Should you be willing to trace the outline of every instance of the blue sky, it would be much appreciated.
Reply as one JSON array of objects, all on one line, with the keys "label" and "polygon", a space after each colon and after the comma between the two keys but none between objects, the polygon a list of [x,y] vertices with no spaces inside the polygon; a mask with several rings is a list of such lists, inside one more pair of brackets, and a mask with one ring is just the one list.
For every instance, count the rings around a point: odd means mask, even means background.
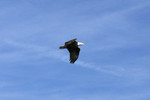
[{"label": "blue sky", "polygon": [[[149,100],[150,98],[150,38],[150,1],[148,0],[74,0],[0,0],[0,21],[1,19],[0,29],[0,100]],[[74,65],[69,63],[69,54],[67,50],[59,50],[58,47],[65,44],[63,43],[74,38],[77,38],[79,42],[86,43],[81,47],[81,50],[79,58]]]}]

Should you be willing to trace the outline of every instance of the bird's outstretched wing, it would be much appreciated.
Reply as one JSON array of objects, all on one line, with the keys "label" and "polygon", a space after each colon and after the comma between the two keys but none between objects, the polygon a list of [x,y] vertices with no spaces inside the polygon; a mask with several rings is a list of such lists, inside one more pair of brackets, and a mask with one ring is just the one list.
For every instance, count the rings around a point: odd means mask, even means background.
[{"label": "bird's outstretched wing", "polygon": [[67,46],[73,43],[74,42],[76,42],[74,41],[78,39],[75,39],[77,38],[73,39],[69,41],[65,42],[65,46]]},{"label": "bird's outstretched wing", "polygon": [[76,47],[77,48],[72,48],[70,51],[68,48],[68,50],[70,53],[70,63],[74,63],[78,58],[80,50],[80,48]]}]

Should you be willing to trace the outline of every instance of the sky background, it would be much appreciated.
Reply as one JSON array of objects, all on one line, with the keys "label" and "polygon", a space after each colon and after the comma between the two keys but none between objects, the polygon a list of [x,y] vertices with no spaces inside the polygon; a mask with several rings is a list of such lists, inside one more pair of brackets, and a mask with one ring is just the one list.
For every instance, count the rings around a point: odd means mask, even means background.
[{"label": "sky background", "polygon": [[[0,100],[150,100],[150,0],[0,0]],[[85,43],[85,45],[80,47],[81,51],[80,52],[79,59],[73,64],[69,64],[69,54],[67,50],[58,50],[59,46],[64,45],[65,42],[77,37],[77,41]]]}]

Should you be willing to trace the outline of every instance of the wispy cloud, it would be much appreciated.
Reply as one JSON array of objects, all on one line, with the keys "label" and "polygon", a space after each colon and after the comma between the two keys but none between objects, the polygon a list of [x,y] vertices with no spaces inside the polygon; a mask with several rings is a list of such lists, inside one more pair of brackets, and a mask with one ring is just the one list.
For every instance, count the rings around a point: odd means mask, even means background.
[{"label": "wispy cloud", "polygon": [[[7,40],[7,42],[5,39],[5,43],[10,44],[8,45],[15,46],[17,48],[22,48],[23,50],[10,53],[9,53],[5,55],[4,53],[3,57],[1,54],[1,57],[6,58],[4,57],[9,58],[17,59],[19,58],[15,56],[19,55],[18,56],[20,55],[25,56],[26,54],[26,52],[34,52],[36,53],[32,56],[37,57],[49,57],[60,60],[64,62],[70,63],[69,62],[69,53],[67,53],[67,55],[62,52],[63,51],[55,50],[52,48],[40,46],[30,44],[26,44],[17,42],[11,40]],[[116,76],[120,76],[119,72],[118,74],[117,72],[119,71],[123,71],[124,69],[120,67],[120,68],[113,70],[109,70],[106,68],[98,66],[96,66],[93,64],[82,61],[77,61],[75,64],[84,68],[86,68],[97,71],[98,72],[102,72],[107,74],[111,74]],[[30,56],[32,55],[27,55]]]},{"label": "wispy cloud", "polygon": [[[36,58],[49,57],[53,59],[57,59],[67,63],[69,63],[69,54],[68,52],[66,53],[62,51],[53,49],[53,48],[42,46],[31,44],[27,44],[19,42],[18,42],[11,40],[5,40],[4,42],[12,46],[15,46],[17,48],[22,48],[21,51],[18,51],[6,54],[1,55],[1,59],[2,58],[8,59],[9,57],[14,59],[25,59],[23,58],[29,59],[30,56],[33,56],[33,58]],[[78,59],[75,64],[75,65],[85,68],[102,73],[113,75],[119,77],[129,77],[125,74],[130,73],[129,76],[131,76],[135,77],[135,75],[136,73],[133,73],[135,70],[131,68],[132,69],[128,69],[124,67],[126,66],[118,66],[112,67],[115,65],[111,66],[113,65],[105,65],[105,66],[94,64],[94,62],[89,63],[91,62],[80,61],[80,59]],[[32,52],[34,54],[32,55],[27,55],[28,52]],[[21,56],[21,57],[18,56],[22,55]],[[138,75],[139,73],[139,72],[137,73]],[[26,57],[23,57],[24,56]]]},{"label": "wispy cloud", "polygon": [[[1,73],[0,84],[1,92],[0,99],[8,100],[13,99],[31,100],[32,99],[43,100],[41,99],[47,100],[51,99],[56,100],[110,100],[143,100],[149,98],[149,76],[150,78],[149,61],[150,58],[149,53],[149,25],[148,20],[149,10],[148,10],[150,3],[148,0],[128,0],[123,2],[121,1],[104,0],[88,1],[85,0],[81,1],[70,1],[66,0],[61,2],[58,0],[54,1],[46,0],[45,1],[39,0],[22,0],[18,2],[16,0],[12,1],[1,1],[1,10],[0,18],[2,24],[0,30],[1,35],[0,40],[0,55]],[[80,58],[72,65],[69,62],[69,54],[67,50],[59,50],[58,47],[64,42],[72,38],[72,36],[81,40],[87,44],[81,50]],[[134,19],[134,16],[139,18],[146,26],[142,26],[139,20]],[[76,73],[81,71],[84,73]],[[65,86],[62,84],[65,83]]]}]

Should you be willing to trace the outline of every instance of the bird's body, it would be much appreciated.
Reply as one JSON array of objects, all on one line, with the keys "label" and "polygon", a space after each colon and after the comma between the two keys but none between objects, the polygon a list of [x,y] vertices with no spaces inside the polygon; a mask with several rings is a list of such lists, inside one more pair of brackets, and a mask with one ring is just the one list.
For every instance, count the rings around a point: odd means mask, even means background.
[{"label": "bird's body", "polygon": [[69,51],[70,55],[70,63],[74,63],[78,58],[80,50],[80,48],[78,48],[78,46],[83,45],[84,45],[84,43],[76,42],[76,39],[73,39],[71,40],[67,42],[66,41],[64,46],[60,46],[59,48],[61,49],[65,49],[65,48]]}]

